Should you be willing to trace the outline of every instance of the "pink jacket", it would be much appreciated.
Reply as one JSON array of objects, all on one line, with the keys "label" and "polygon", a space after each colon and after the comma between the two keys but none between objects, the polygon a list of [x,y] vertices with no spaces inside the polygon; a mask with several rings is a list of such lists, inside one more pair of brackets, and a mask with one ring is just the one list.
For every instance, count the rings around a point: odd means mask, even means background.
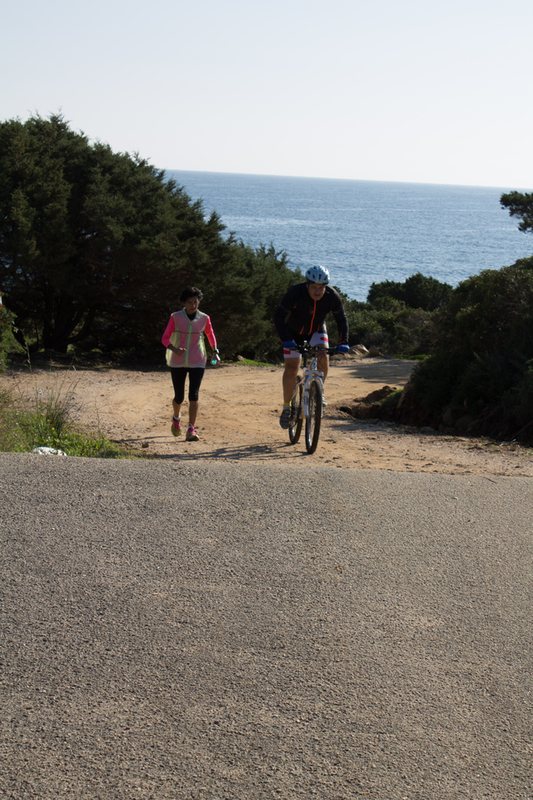
[{"label": "pink jacket", "polygon": [[[210,318],[207,314],[197,311],[194,318],[190,321],[185,309],[172,314],[162,338],[163,345],[167,347],[166,358],[167,365],[171,367],[204,367],[207,361],[204,339],[205,333],[213,350],[217,345]],[[185,353],[177,354],[168,349],[170,342],[176,347],[185,348]]]}]

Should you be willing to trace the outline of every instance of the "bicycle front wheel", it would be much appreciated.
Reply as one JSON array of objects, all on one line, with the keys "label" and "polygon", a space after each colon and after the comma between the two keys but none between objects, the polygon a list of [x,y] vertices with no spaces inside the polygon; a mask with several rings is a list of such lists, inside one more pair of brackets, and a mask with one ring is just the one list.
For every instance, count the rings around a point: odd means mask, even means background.
[{"label": "bicycle front wheel", "polygon": [[307,452],[310,454],[314,453],[316,449],[320,432],[323,402],[322,388],[320,382],[316,380],[311,382],[309,389],[309,397],[308,414],[306,417],[306,423],[305,436]]},{"label": "bicycle front wheel", "polygon": [[302,410],[302,406],[303,388],[301,383],[299,382],[293,394],[291,401],[291,408],[289,422],[289,437],[291,444],[296,444],[299,440],[303,423]]}]

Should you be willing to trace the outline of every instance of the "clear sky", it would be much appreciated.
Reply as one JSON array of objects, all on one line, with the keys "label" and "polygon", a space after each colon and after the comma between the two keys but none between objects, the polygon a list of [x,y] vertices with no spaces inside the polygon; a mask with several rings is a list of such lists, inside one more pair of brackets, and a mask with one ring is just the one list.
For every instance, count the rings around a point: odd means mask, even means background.
[{"label": "clear sky", "polygon": [[533,0],[445,0],[268,0],[153,0],[141,3],[137,0],[19,0],[3,7],[0,29],[0,120],[61,112],[72,128],[119,151],[136,152],[159,168],[188,170],[495,186],[507,189],[533,189],[533,103],[531,91],[533,24]]}]

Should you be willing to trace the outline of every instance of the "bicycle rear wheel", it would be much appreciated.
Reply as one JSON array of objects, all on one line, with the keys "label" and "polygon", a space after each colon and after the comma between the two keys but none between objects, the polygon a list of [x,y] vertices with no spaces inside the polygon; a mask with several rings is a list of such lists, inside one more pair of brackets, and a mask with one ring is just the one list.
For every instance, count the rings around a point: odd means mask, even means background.
[{"label": "bicycle rear wheel", "polygon": [[298,383],[294,391],[291,401],[291,408],[289,422],[289,437],[291,444],[297,443],[300,437],[303,422],[302,413],[302,404],[303,388],[301,383]]},{"label": "bicycle rear wheel", "polygon": [[305,438],[307,451],[310,455],[315,452],[318,442],[320,431],[323,403],[322,388],[319,381],[313,380],[309,387],[309,399],[308,416],[306,416],[306,421]]}]

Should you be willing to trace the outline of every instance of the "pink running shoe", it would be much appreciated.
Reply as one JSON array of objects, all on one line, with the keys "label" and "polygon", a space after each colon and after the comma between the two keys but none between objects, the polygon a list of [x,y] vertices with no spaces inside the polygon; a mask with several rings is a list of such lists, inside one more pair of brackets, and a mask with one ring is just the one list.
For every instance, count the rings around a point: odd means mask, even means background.
[{"label": "pink running shoe", "polygon": [[171,431],[174,436],[179,436],[181,433],[181,428],[180,423],[181,415],[179,419],[177,419],[173,418],[171,426]]},{"label": "pink running shoe", "polygon": [[194,426],[190,425],[187,431],[186,436],[186,441],[198,441],[199,437],[195,430]]}]

